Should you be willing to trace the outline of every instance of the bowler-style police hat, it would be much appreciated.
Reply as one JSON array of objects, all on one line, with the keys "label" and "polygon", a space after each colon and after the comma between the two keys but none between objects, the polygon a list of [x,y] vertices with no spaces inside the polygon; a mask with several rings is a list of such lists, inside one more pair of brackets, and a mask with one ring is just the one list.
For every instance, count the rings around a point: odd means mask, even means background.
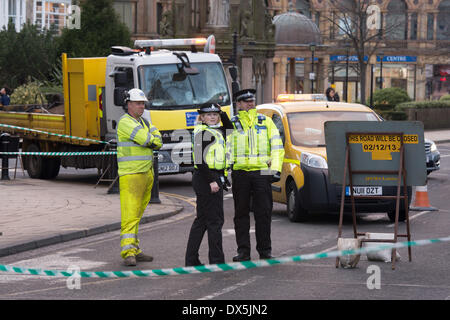
[{"label": "bowler-style police hat", "polygon": [[254,89],[244,89],[246,90],[242,90],[235,93],[235,99],[237,102],[242,101],[254,101],[256,100],[255,96],[256,90]]},{"label": "bowler-style police hat", "polygon": [[201,105],[199,109],[197,110],[199,114],[201,114],[211,112],[215,112],[219,113],[221,112],[221,108],[219,104],[213,103],[206,103],[202,105]]}]

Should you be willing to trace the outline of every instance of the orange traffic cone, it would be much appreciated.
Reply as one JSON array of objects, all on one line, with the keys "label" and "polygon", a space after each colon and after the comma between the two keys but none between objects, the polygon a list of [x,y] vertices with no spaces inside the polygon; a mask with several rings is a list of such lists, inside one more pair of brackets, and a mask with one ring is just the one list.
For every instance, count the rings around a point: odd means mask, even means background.
[{"label": "orange traffic cone", "polygon": [[415,187],[415,191],[412,198],[411,205],[409,209],[411,210],[418,211],[437,211],[438,209],[436,208],[431,206],[430,203],[427,190],[427,186],[423,186],[417,186]]}]

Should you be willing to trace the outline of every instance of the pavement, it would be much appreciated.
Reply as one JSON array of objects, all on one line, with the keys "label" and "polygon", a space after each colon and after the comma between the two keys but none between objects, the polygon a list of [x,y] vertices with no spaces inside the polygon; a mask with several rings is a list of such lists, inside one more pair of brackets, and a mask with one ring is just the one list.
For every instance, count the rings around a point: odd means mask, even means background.
[{"label": "pavement", "polygon": [[[0,180],[0,237],[0,257],[59,243],[77,239],[111,231],[120,230],[120,199],[118,193],[108,194],[108,186],[104,185],[95,186],[95,182],[77,179],[77,175],[72,174],[72,178],[67,174],[55,180],[47,180],[31,179],[19,169],[14,180],[14,171],[10,171],[9,176],[11,180]],[[167,218],[180,212],[183,208],[182,203],[178,200],[160,193],[159,198],[161,203],[150,203],[144,213],[141,224]],[[119,232],[117,232],[118,238],[118,249],[120,252]],[[10,166],[14,164],[15,160],[10,160]]]},{"label": "pavement", "polygon": [[425,136],[425,138],[429,139],[435,142],[436,144],[450,142],[450,129],[443,129],[439,130],[425,130],[424,134]]},{"label": "pavement", "polygon": [[[115,230],[120,230],[120,200],[118,194],[107,194],[107,186],[101,185],[95,188],[95,183],[87,183],[79,178],[48,180],[30,179],[27,175],[23,176],[21,171],[17,171],[18,178],[13,179],[13,175],[10,171],[10,180],[0,180],[0,234],[0,257],[59,243]],[[160,204],[149,204],[140,223],[146,223],[170,217],[180,212],[183,207],[182,203],[175,198],[159,193]],[[434,141],[436,144],[450,142],[450,129],[425,131],[425,137]],[[10,160],[10,165],[14,164],[14,160]]]}]

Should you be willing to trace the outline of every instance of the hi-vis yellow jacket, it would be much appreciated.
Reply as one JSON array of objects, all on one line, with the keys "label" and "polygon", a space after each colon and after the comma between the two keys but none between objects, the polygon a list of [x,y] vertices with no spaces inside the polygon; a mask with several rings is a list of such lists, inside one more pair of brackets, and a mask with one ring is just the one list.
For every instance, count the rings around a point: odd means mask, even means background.
[{"label": "hi-vis yellow jacket", "polygon": [[233,170],[244,170],[248,171],[263,170],[271,170],[281,172],[284,155],[284,149],[279,132],[272,120],[268,117],[262,114],[258,114],[256,109],[252,109],[248,111],[239,111],[237,116],[234,116],[231,120],[234,127],[234,132],[227,137],[227,148]]},{"label": "hi-vis yellow jacket", "polygon": [[162,138],[157,128],[141,117],[139,121],[128,114],[124,114],[121,118],[118,125],[117,132],[118,139],[117,148],[118,174],[121,176],[128,174],[132,174],[146,172],[152,167],[153,157],[153,150],[157,150],[161,148],[162,144]]},{"label": "hi-vis yellow jacket", "polygon": [[198,132],[208,131],[215,138],[215,142],[209,146],[207,154],[203,155],[204,159],[195,159],[194,142],[192,146],[193,153],[194,167],[197,168],[197,163],[202,163],[204,160],[210,169],[219,170],[224,170],[226,167],[226,154],[225,141],[221,133],[217,130],[206,125],[202,124],[198,124],[194,129],[193,136],[195,137]]}]

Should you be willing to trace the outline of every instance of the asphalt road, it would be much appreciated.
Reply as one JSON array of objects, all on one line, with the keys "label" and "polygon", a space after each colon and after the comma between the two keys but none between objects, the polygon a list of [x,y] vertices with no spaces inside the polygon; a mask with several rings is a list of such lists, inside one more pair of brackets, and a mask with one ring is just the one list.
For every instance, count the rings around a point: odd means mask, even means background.
[{"label": "asphalt road", "polygon": [[[78,289],[69,289],[67,279],[63,279],[13,274],[0,274],[0,300],[30,299],[97,299],[120,300],[135,299],[142,300],[183,300],[173,312],[181,315],[190,302],[196,300],[225,300],[240,305],[253,302],[260,306],[273,300],[297,300],[301,299],[330,300],[450,300],[450,251],[448,242],[412,248],[412,262],[408,261],[407,249],[399,249],[401,260],[397,264],[396,270],[392,270],[390,263],[368,261],[364,255],[355,269],[335,268],[335,260],[329,258],[247,270],[172,276],[140,278],[81,279]],[[190,183],[191,174],[160,177],[160,192],[173,195],[182,201],[186,207],[181,213],[171,218],[140,226],[141,248],[156,258],[152,263],[140,263],[135,269],[139,270],[180,267],[184,265],[184,255],[189,230],[195,215],[194,210],[195,197]],[[2,258],[2,263],[44,269],[66,269],[72,265],[84,270],[106,271],[115,270],[128,270],[122,264],[119,254],[119,232],[112,232]],[[286,216],[284,205],[274,204],[272,231],[273,256],[280,257],[335,250],[336,246],[338,214],[317,214],[308,223],[291,223]],[[441,170],[429,175],[428,190],[431,204],[440,211],[411,212],[412,239],[426,239],[448,236],[450,228],[450,143],[438,145],[441,155]],[[233,202],[231,196],[225,195],[225,224],[223,228],[223,243],[226,259],[229,263],[236,250],[233,226]],[[358,231],[392,233],[393,225],[384,213],[358,216]],[[344,235],[351,235],[352,226],[350,216],[344,219]],[[201,248],[200,259],[207,264],[207,242],[205,238]],[[256,259],[254,231],[252,226],[252,256]],[[379,286],[373,286],[375,272],[370,270],[379,270]],[[274,306],[269,305],[267,311],[274,313]],[[405,225],[400,223],[400,232],[404,232]],[[226,314],[226,306],[220,313]]]}]

